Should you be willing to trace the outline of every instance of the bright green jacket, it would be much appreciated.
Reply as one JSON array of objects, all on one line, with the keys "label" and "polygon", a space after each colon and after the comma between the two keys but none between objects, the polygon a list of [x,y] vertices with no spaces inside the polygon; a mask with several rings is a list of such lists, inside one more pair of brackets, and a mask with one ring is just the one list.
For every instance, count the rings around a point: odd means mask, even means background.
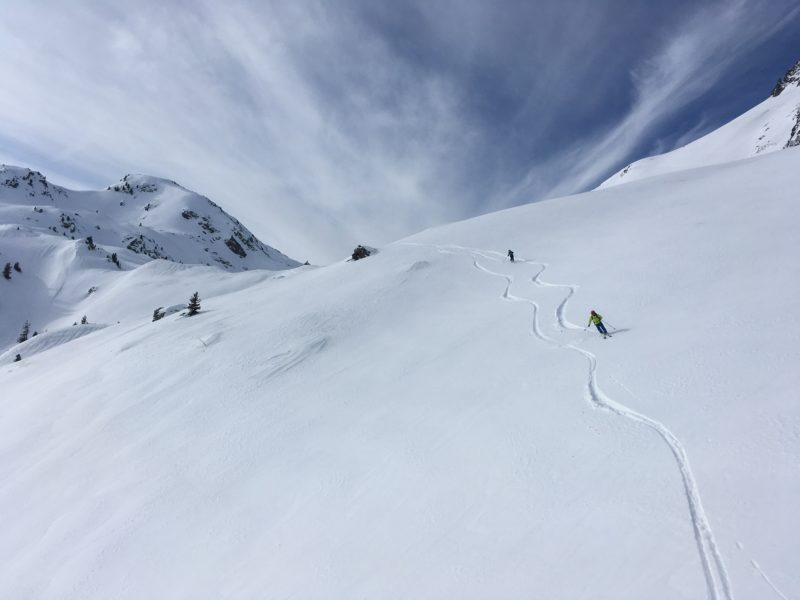
[{"label": "bright green jacket", "polygon": [[588,325],[592,325],[592,324],[596,325],[602,322],[602,316],[598,314],[590,314],[590,319]]}]

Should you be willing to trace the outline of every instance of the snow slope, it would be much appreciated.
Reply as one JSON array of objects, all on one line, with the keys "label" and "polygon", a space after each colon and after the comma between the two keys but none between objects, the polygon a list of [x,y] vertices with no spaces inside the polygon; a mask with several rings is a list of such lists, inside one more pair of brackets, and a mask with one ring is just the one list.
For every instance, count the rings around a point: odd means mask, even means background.
[{"label": "snow slope", "polygon": [[[800,582],[797,499],[800,494],[800,415],[795,378],[800,358],[800,325],[795,317],[800,273],[793,173],[800,150],[791,149],[728,165],[709,167],[504,211],[420,233],[364,260],[270,275],[228,291],[207,293],[199,316],[130,319],[0,368],[0,516],[0,596],[12,598],[390,598],[670,599],[754,600],[798,597]],[[616,333],[607,341],[584,329],[590,308],[603,314]],[[146,273],[119,286],[141,289]],[[509,246],[518,254],[514,265],[503,259]]]},{"label": "snow slope", "polygon": [[698,167],[725,163],[800,145],[800,60],[778,83],[769,98],[729,123],[687,145],[667,153],[642,159],[629,165],[603,182],[600,189],[649,177]]},{"label": "snow slope", "polygon": [[[0,278],[0,352],[15,340],[24,322],[29,320],[33,331],[67,326],[86,315],[92,320],[106,319],[113,323],[127,315],[123,310],[111,310],[114,302],[121,308],[120,299],[107,293],[133,272],[158,259],[170,263],[146,272],[176,272],[174,265],[188,264],[213,265],[220,278],[227,279],[219,270],[234,272],[252,269],[284,270],[300,264],[261,242],[240,223],[208,199],[183,188],[174,182],[152,177],[128,175],[118,184],[99,192],[72,191],[51,184],[40,173],[18,167],[0,166],[0,265],[19,263],[22,272],[13,271],[10,279]],[[155,308],[147,297],[145,306],[132,307],[150,312]],[[190,288],[189,278],[183,277],[182,289]],[[111,262],[112,253],[118,255],[119,267]],[[99,303],[105,310],[96,310]]]}]

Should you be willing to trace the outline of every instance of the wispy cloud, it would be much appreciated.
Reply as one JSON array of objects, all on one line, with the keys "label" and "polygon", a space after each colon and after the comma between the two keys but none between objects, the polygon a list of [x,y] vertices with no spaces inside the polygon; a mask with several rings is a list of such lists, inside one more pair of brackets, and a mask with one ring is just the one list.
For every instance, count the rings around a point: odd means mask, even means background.
[{"label": "wispy cloud", "polygon": [[559,2],[511,3],[502,9],[480,0],[449,2],[354,0],[332,3],[311,0],[295,2],[144,0],[133,5],[101,0],[66,4],[56,0],[6,0],[0,30],[3,88],[0,98],[0,160],[36,166],[59,181],[97,187],[130,171],[166,176],[213,198],[243,220],[267,242],[300,259],[330,260],[361,242],[380,244],[427,226],[550,195],[582,189],[619,163],[666,117],[708,91],[736,59],[780,25],[779,0],[766,5],[755,1],[726,3],[681,17],[694,2],[679,0],[677,8],[636,7],[619,0],[601,6],[593,0],[575,0],[566,11]]},{"label": "wispy cloud", "polygon": [[713,131],[716,127],[711,123],[707,117],[701,116],[699,120],[688,130],[662,137],[655,140],[652,145],[652,155],[662,154],[684,146],[689,143]]},{"label": "wispy cloud", "polygon": [[583,190],[596,183],[623,160],[652,133],[661,122],[710,90],[729,69],[736,59],[760,43],[772,32],[784,26],[797,16],[797,10],[772,10],[763,2],[740,0],[707,6],[693,13],[673,32],[669,32],[661,48],[632,69],[631,76],[634,94],[629,110],[615,123],[591,136],[576,141],[571,148],[533,166],[519,184],[499,199],[500,205],[544,196],[551,197]]},{"label": "wispy cloud", "polygon": [[0,95],[0,121],[4,135],[49,152],[50,166],[67,175],[75,164],[91,165],[95,180],[132,170],[162,173],[212,196],[236,212],[273,243],[301,256],[330,256],[331,249],[344,249],[358,242],[384,241],[451,216],[442,200],[447,180],[446,163],[458,160],[470,132],[459,119],[457,96],[446,79],[424,74],[396,60],[378,34],[360,25],[351,13],[323,3],[273,3],[261,9],[256,3],[187,3],[164,8],[162,3],[149,2],[132,13],[115,9],[114,3],[92,2],[60,10],[57,3],[18,4],[18,22],[37,23],[37,28],[18,28],[5,20],[0,50],[16,59],[4,85],[10,93]]}]

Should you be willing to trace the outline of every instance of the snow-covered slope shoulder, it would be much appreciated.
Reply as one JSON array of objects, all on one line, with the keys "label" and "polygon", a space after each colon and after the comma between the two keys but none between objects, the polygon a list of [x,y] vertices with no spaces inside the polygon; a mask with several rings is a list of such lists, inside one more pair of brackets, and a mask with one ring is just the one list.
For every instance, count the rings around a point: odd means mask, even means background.
[{"label": "snow-covered slope shoulder", "polygon": [[[190,318],[174,314],[152,323],[148,312],[66,342],[64,332],[21,344],[31,356],[0,366],[0,598],[72,600],[166,598],[208,599],[641,600],[796,600],[800,584],[797,500],[800,496],[799,289],[796,175],[799,147],[734,163],[669,174],[605,190],[528,205],[431,230],[388,246],[367,259],[288,271],[231,273],[155,260],[126,274],[125,290],[158,289],[199,269],[249,284],[205,297],[201,313]],[[586,327],[591,308],[603,315],[613,337],[605,339]]]},{"label": "snow-covered slope shoulder", "polygon": [[765,153],[800,145],[800,60],[777,83],[769,97],[758,105],[729,123],[693,142],[667,153],[642,159],[629,165],[602,183],[599,188],[608,187],[666,173],[738,160]]}]

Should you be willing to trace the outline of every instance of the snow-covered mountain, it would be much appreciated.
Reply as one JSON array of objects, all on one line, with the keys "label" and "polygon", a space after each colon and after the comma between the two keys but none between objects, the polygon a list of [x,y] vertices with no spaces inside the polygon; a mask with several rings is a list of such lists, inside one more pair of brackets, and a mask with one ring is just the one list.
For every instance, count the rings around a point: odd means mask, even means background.
[{"label": "snow-covered mountain", "polygon": [[249,230],[211,201],[168,180],[139,175],[129,175],[104,191],[73,191],[51,184],[41,173],[18,167],[0,166],[0,269],[7,264],[19,265],[0,281],[0,351],[15,339],[25,320],[37,331],[69,325],[87,314],[89,318],[115,322],[122,316],[112,305],[121,301],[111,292],[121,280],[142,279],[133,272],[159,258],[173,264],[147,266],[146,273],[174,272],[178,265],[203,265],[230,272],[255,269],[282,270],[296,267],[299,263],[259,241]]},{"label": "snow-covered mountain", "polygon": [[729,123],[687,145],[667,153],[642,159],[629,165],[603,182],[598,188],[604,188],[661,174],[738,160],[800,145],[800,60],[776,84],[766,100]]},{"label": "snow-covered mountain", "polygon": [[[171,598],[470,598],[758,600],[795,597],[800,589],[797,500],[800,495],[800,416],[795,372],[800,361],[795,173],[800,147],[728,164],[700,168],[509,210],[419,233],[361,261],[285,271],[228,273],[158,260],[129,272],[107,291],[125,310],[109,327],[51,332],[10,348],[0,362],[0,596],[14,599]],[[142,310],[126,310],[135,297],[154,307],[179,284],[203,297],[202,312],[191,318],[173,314],[153,323]],[[585,327],[590,308],[602,313],[614,336],[607,340]],[[516,251],[517,263],[504,259],[508,248]]]}]

